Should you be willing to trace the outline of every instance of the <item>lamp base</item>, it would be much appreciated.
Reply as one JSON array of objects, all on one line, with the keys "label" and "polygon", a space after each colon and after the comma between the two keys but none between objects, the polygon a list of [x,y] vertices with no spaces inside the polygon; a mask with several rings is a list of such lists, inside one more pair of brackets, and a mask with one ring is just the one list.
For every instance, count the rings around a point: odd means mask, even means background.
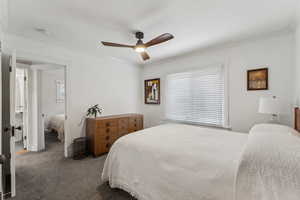
[{"label": "lamp base", "polygon": [[269,122],[268,120],[268,123],[275,124],[280,124],[279,119],[277,114],[272,114],[270,120]]}]

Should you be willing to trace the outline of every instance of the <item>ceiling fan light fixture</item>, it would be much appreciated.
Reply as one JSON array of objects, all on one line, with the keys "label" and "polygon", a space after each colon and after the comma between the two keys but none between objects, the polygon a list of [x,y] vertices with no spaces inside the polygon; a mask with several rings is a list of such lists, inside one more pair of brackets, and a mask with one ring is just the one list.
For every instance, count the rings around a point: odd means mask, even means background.
[{"label": "ceiling fan light fixture", "polygon": [[133,49],[137,52],[140,53],[145,52],[145,47],[143,46],[137,46]]},{"label": "ceiling fan light fixture", "polygon": [[135,45],[117,44],[119,43],[106,42],[102,41],[101,43],[105,46],[116,47],[123,47],[132,49],[138,53],[139,53],[143,60],[145,61],[149,59],[150,59],[150,57],[146,51],[147,48],[163,43],[174,38],[174,37],[172,34],[168,33],[161,34],[161,35],[153,39],[146,43],[143,43],[142,39],[144,38],[144,34],[141,32],[137,32],[136,34],[136,38],[138,39],[136,44]]}]

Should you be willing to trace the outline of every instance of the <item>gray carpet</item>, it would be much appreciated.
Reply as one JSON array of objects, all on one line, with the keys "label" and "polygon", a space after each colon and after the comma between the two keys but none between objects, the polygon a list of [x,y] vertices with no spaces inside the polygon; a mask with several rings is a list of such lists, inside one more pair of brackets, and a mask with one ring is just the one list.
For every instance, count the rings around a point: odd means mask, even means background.
[{"label": "gray carpet", "polygon": [[76,161],[71,159],[67,159],[63,157],[63,144],[47,139],[46,151],[36,153],[30,152],[16,157],[16,183],[17,195],[13,200],[127,200],[134,199],[127,193],[117,189],[112,189],[106,184],[100,185],[100,176],[103,166],[105,160],[105,156],[97,158],[89,157],[83,160]]}]

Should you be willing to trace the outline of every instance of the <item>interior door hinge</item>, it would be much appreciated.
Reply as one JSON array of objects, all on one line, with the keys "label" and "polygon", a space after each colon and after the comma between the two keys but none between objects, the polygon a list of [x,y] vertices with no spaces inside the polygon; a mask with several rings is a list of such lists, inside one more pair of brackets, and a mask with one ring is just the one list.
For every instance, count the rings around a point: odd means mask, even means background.
[{"label": "interior door hinge", "polygon": [[9,72],[12,72],[12,68],[13,67],[9,66]]}]

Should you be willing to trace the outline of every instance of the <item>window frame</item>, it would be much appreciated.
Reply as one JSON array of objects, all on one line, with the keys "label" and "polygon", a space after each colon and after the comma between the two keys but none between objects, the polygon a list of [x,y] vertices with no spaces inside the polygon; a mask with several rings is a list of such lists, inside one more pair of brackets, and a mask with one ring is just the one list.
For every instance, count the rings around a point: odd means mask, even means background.
[{"label": "window frame", "polygon": [[[164,117],[163,121],[167,122],[184,124],[200,126],[212,127],[226,129],[231,130],[230,120],[229,115],[229,74],[228,65],[223,63],[216,63],[218,64],[207,65],[202,67],[186,68],[186,70],[177,71],[173,72],[167,73],[162,80],[161,80],[164,85],[165,86],[161,88],[164,90],[163,97],[164,113]],[[218,125],[203,123],[193,122],[181,120],[176,120],[167,118],[167,108],[166,104],[167,104],[166,100],[167,82],[167,76],[174,74],[181,73],[186,73],[190,72],[203,70],[210,67],[221,67],[223,68],[224,80],[224,116],[224,125]]]}]

